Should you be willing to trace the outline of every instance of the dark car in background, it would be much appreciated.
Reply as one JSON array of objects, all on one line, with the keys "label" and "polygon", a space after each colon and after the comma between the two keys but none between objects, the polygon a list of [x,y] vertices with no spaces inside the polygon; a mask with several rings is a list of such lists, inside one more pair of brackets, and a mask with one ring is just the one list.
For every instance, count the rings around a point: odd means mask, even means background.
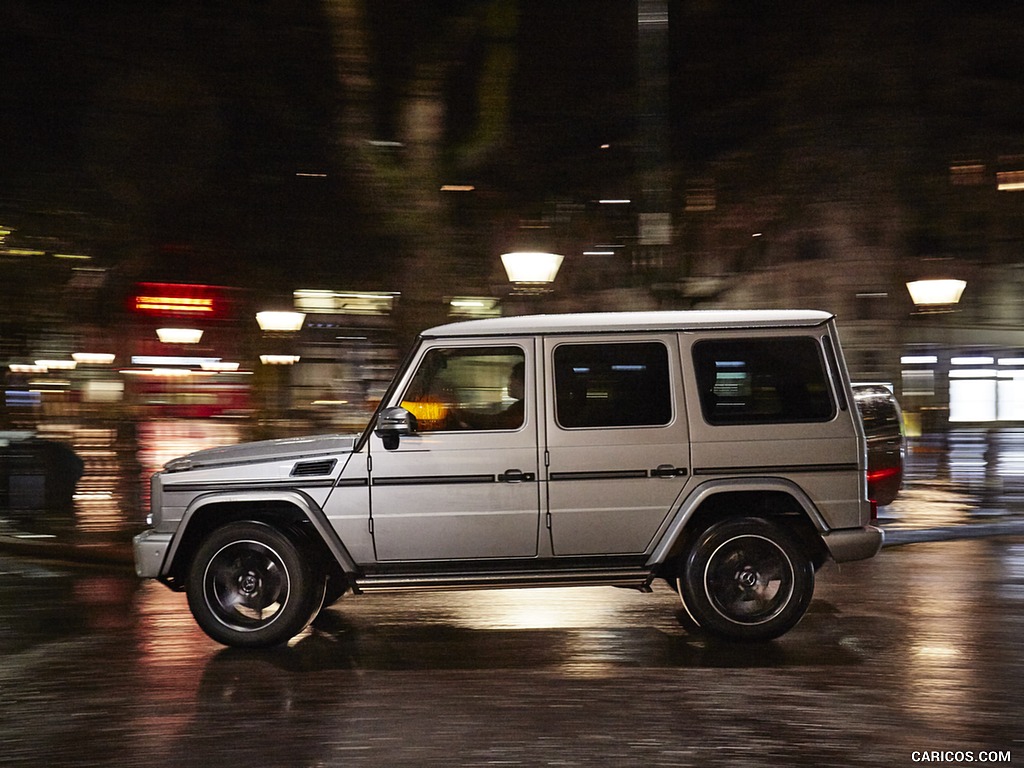
[{"label": "dark car in background", "polygon": [[887,387],[876,384],[853,384],[855,397],[865,430],[868,456],[868,497],[882,507],[890,504],[896,497],[902,485],[905,450],[905,441],[901,409],[894,395]]}]

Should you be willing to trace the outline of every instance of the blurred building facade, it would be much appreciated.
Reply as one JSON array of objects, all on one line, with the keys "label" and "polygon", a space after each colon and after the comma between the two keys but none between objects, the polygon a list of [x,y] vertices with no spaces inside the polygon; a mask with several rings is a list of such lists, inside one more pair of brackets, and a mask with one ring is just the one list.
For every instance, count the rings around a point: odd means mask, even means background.
[{"label": "blurred building facade", "polygon": [[[442,5],[401,0],[269,3],[245,12],[189,3],[127,13],[115,6],[86,12],[69,3],[25,4],[17,22],[29,42],[6,50],[10,112],[47,126],[9,166],[0,200],[0,339],[8,422],[82,412],[265,418],[269,413],[346,429],[366,414],[417,329],[471,313],[797,306],[827,309],[838,314],[855,379],[891,384],[918,428],[1023,421],[1023,254],[1024,103],[1018,81],[1024,62],[1019,11],[996,4],[938,10],[921,3],[883,11],[858,3],[834,4],[810,25],[799,8],[737,13],[729,2],[470,0]],[[205,326],[203,341],[187,346],[156,340],[157,325],[181,318],[181,305],[156,317],[126,303],[145,284],[218,287],[230,308]],[[523,247],[565,255],[558,277],[546,292],[516,290],[502,269],[498,254]],[[967,280],[962,301],[936,312],[914,307],[904,284],[929,275]],[[271,305],[307,313],[299,332],[267,335],[254,322],[255,312]],[[139,358],[178,358],[177,373],[148,375]],[[44,39],[65,55],[33,67]],[[296,291],[319,291],[325,303],[302,307]],[[74,369],[38,365],[38,360],[69,361],[89,353]],[[22,134],[7,121],[0,139],[14,147]],[[260,362],[268,353],[293,360],[288,366]],[[238,363],[238,370],[202,370],[206,364]]]}]

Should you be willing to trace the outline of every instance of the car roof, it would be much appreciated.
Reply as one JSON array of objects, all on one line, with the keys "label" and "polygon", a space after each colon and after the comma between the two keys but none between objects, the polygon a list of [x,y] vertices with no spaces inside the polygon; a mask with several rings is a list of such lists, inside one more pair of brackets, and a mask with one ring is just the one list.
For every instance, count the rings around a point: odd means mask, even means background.
[{"label": "car roof", "polygon": [[559,334],[601,332],[658,331],[682,331],[712,329],[752,329],[770,327],[814,327],[824,324],[834,317],[832,313],[816,310],[686,310],[675,311],[611,312],[513,316],[470,320],[437,326],[422,332],[422,337],[460,337],[504,335]]}]

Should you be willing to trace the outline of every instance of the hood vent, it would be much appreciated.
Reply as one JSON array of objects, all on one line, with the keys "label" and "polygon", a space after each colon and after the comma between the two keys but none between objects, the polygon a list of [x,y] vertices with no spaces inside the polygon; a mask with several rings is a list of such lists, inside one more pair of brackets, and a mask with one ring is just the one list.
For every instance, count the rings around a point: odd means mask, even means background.
[{"label": "hood vent", "polygon": [[297,463],[292,469],[291,476],[296,477],[304,477],[328,475],[332,472],[337,462],[336,458],[326,460],[310,461]]}]

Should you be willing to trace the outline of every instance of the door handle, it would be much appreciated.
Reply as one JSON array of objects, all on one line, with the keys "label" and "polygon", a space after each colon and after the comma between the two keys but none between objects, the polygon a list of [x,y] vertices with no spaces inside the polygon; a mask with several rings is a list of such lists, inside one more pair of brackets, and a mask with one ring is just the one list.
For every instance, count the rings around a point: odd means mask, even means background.
[{"label": "door handle", "polygon": [[662,464],[651,471],[651,476],[659,478],[669,478],[686,476],[688,472],[686,468],[678,468],[670,464]]},{"label": "door handle", "polygon": [[522,482],[532,482],[535,478],[535,473],[524,472],[518,469],[508,469],[497,477],[498,481],[501,482],[515,483]]}]

